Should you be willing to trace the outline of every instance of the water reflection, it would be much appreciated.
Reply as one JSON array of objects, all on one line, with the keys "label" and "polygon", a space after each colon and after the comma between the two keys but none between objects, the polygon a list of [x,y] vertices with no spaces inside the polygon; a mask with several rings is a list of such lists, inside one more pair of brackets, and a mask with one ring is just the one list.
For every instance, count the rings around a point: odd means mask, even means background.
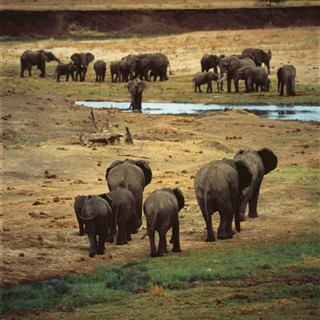
[{"label": "water reflection", "polygon": [[[199,114],[210,111],[222,111],[228,108],[230,109],[235,108],[242,109],[255,114],[263,118],[285,120],[315,121],[320,122],[320,106],[309,106],[305,105],[301,106],[283,105],[261,105],[239,106],[233,106],[210,104],[179,103],[178,103],[142,103],[142,113],[151,114]],[[129,102],[119,102],[97,101],[75,101],[76,105],[82,105],[94,108],[115,108],[129,111],[128,108],[130,104]]]}]

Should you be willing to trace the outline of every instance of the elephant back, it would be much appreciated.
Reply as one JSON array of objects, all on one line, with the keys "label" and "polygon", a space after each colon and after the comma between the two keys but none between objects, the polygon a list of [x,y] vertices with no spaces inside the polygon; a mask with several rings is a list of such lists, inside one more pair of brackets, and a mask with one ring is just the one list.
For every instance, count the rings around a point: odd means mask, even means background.
[{"label": "elephant back", "polygon": [[101,217],[106,216],[111,214],[111,208],[108,202],[104,199],[99,196],[89,196],[87,200],[85,202],[80,214],[80,218],[84,220],[92,220],[98,217]]}]

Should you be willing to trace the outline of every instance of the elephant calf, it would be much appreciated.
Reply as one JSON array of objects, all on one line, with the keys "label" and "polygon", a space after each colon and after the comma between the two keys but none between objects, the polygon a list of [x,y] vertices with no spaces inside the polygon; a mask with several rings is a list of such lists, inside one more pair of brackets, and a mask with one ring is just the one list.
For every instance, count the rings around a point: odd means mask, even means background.
[{"label": "elephant calf", "polygon": [[[153,191],[146,199],[144,203],[144,212],[147,222],[147,233],[141,238],[143,239],[147,234],[149,238],[151,250],[150,257],[163,256],[167,254],[167,247],[166,234],[168,230],[172,228],[172,237],[170,241],[173,245],[172,252],[181,252],[179,236],[179,220],[178,213],[184,206],[184,196],[182,192],[179,188],[164,188]],[[157,231],[159,235],[159,241],[158,250],[156,249],[155,240],[155,231]]]},{"label": "elephant calf", "polygon": [[233,233],[232,226],[233,216],[235,216],[236,231],[240,232],[239,204],[243,189],[249,186],[252,180],[252,176],[247,165],[242,161],[236,161],[229,159],[222,159],[224,160],[213,161],[199,169],[195,176],[194,183],[196,197],[206,224],[207,234],[206,242],[216,241],[215,240],[212,224],[212,214],[217,211],[220,213],[220,224],[218,230],[218,239],[224,239],[233,238]]},{"label": "elephant calf", "polygon": [[68,81],[69,79],[70,74],[73,81],[75,80],[74,75],[74,73],[78,71],[78,66],[74,65],[76,64],[71,63],[65,64],[61,63],[59,64],[58,64],[55,70],[55,75],[57,83],[58,82],[60,82],[60,76],[62,75],[66,75],[66,81]]},{"label": "elephant calf", "polygon": [[[218,81],[219,77],[217,73],[209,72],[199,72],[195,74],[193,78],[194,86],[194,90],[196,94],[197,92],[197,88],[199,92],[202,93],[201,86],[201,85],[206,84],[207,84],[207,88],[206,92],[208,93],[212,93],[212,81],[215,80],[213,81]],[[217,82],[217,88],[219,92],[219,83]]]},{"label": "elephant calf", "polygon": [[296,70],[294,66],[292,65],[284,65],[283,67],[279,68],[277,72],[278,84],[278,91],[280,96],[284,96],[284,84],[286,87],[286,91],[288,96],[293,96],[296,94],[295,91],[295,84]]},{"label": "elephant calf", "polygon": [[260,86],[262,92],[263,91],[269,91],[269,83],[270,83],[267,70],[263,67],[259,67],[245,66],[246,67],[239,68],[236,73],[235,80],[235,81],[244,80],[245,80],[246,92],[257,91]]},{"label": "elephant calf", "polygon": [[101,60],[99,60],[94,63],[94,68],[96,76],[96,82],[103,82],[105,81],[106,67],[106,63],[103,61]]}]

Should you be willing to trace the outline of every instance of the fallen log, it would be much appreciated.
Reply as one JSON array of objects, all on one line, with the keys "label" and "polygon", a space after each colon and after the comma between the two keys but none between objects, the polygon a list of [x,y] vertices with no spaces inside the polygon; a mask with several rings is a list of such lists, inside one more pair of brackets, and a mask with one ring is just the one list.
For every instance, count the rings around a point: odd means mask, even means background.
[{"label": "fallen log", "polygon": [[84,134],[80,136],[80,141],[81,141],[83,145],[88,145],[89,143],[94,144],[94,143],[109,144],[113,144],[120,141],[120,138],[124,136],[122,134],[107,132],[101,132],[103,133],[98,133]]}]

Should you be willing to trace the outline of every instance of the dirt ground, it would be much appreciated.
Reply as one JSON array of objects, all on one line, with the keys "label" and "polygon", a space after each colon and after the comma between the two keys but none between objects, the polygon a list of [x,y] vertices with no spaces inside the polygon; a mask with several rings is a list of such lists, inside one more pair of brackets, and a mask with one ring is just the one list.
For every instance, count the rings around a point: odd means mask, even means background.
[{"label": "dirt ground", "polygon": [[[105,255],[88,258],[88,237],[79,237],[73,206],[74,196],[81,194],[95,194],[106,192],[105,170],[113,160],[128,158],[148,160],[153,172],[152,182],[145,190],[145,197],[156,188],[179,186],[185,195],[186,205],[180,214],[182,254],[186,254],[195,248],[231,246],[249,246],[255,243],[268,243],[290,239],[302,232],[317,232],[319,228],[319,206],[315,205],[319,198],[319,122],[277,121],[263,119],[235,108],[231,111],[211,113],[195,117],[136,114],[107,109],[95,110],[96,117],[103,122],[108,122],[111,129],[123,133],[128,125],[133,136],[134,145],[126,145],[122,139],[119,144],[104,146],[84,146],[79,143],[79,134],[94,130],[88,118],[90,109],[74,105],[78,97],[59,92],[55,86],[49,94],[36,89],[41,80],[36,74],[31,78],[19,79],[16,69],[1,75],[2,89],[2,147],[2,191],[1,236],[2,240],[1,287],[8,287],[38,280],[64,276],[73,273],[90,273],[97,265],[150,255],[148,239],[139,240],[145,229],[145,224],[129,245],[121,246],[107,243]],[[271,148],[279,158],[278,168],[266,176],[262,186],[259,205],[259,219],[248,219],[242,223],[242,231],[231,240],[205,244],[204,222],[194,196],[193,179],[196,172],[206,162],[225,157],[232,158],[239,149],[259,149],[263,147]],[[236,52],[254,40],[258,30],[245,31],[226,31],[223,36],[217,32],[203,32],[140,40],[138,49],[136,39],[119,40],[111,51],[101,49],[107,59],[113,59],[135,50],[154,51],[165,47],[176,75],[190,75],[199,69],[199,55],[207,51]],[[262,35],[269,35],[268,40],[274,53],[271,77],[275,77],[276,68],[283,63],[291,62],[297,66],[299,84],[319,85],[319,42],[313,43],[311,39],[318,39],[319,28],[313,28],[260,30]],[[3,64],[16,63],[15,68],[19,68],[19,56],[27,47],[52,49],[60,56],[68,57],[72,51],[94,46],[98,52],[102,42],[77,42],[49,40],[29,43],[8,43],[2,46]],[[102,45],[107,49],[113,40],[104,40]],[[295,35],[296,42],[287,44],[283,39],[291,39]],[[214,228],[218,227],[218,215],[215,213]],[[267,42],[260,41],[257,46],[267,47]],[[72,89],[80,83],[71,83]],[[208,39],[216,40],[214,46]],[[175,75],[169,80],[174,84]],[[190,39],[194,40],[195,44],[190,45]]]}]

